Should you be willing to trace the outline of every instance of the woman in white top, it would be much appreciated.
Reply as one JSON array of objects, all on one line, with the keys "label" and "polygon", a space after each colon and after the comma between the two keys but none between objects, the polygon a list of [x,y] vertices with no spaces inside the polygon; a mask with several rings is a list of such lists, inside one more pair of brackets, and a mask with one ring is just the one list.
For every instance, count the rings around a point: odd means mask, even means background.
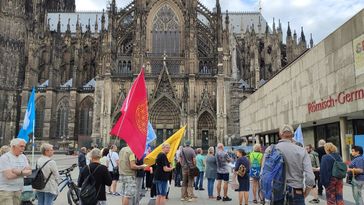
[{"label": "woman in white top", "polygon": [[102,158],[100,160],[100,164],[104,165],[104,166],[108,167],[108,160],[107,156],[109,153],[109,148],[104,148],[101,150]]},{"label": "woman in white top", "polygon": [[43,166],[45,163],[45,165],[42,169],[45,179],[49,179],[46,184],[43,190],[35,190],[38,192],[36,192],[38,200],[38,205],[52,205],[53,203],[54,198],[58,195],[58,183],[59,175],[57,166],[55,161],[50,158],[54,155],[53,145],[47,143],[43,143],[40,148],[42,155],[37,161],[37,167],[39,168]]},{"label": "woman in white top", "polygon": [[120,195],[117,191],[116,193],[117,182],[119,179],[119,173],[118,169],[119,163],[119,156],[117,152],[117,147],[116,145],[112,145],[107,156],[108,160],[108,170],[110,174],[112,177],[112,184],[110,190],[113,195],[119,196]]}]

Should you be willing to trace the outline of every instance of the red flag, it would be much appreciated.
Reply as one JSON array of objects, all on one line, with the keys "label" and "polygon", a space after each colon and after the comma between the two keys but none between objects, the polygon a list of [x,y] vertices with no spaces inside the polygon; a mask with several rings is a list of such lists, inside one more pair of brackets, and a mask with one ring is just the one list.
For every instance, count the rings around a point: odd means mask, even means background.
[{"label": "red flag", "polygon": [[123,103],[121,110],[122,114],[110,132],[111,135],[117,136],[121,139],[125,140],[131,149],[138,159],[141,159],[144,153],[146,144],[146,140],[148,124],[148,114],[147,97],[147,93],[144,75],[144,69],[143,67],[138,76],[135,80],[126,98]]}]

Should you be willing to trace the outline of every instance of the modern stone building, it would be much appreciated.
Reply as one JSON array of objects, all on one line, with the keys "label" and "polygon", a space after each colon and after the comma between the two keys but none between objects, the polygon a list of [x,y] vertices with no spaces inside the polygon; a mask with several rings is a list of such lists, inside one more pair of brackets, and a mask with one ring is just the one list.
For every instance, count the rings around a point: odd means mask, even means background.
[{"label": "modern stone building", "polygon": [[364,147],[364,19],[364,9],[360,12],[314,47],[294,61],[256,91],[240,104],[240,136],[247,136],[256,134],[260,142],[264,144],[276,143],[278,139],[278,128],[285,123],[291,124],[295,127],[302,126],[305,144],[317,144],[318,140],[323,139],[333,143],[340,148],[345,160],[349,157],[348,146],[353,143]]},{"label": "modern stone building", "polygon": [[269,28],[260,12],[225,13],[221,11],[220,1],[216,0],[216,5],[213,11],[208,9],[197,0],[135,0],[123,8],[117,8],[115,1],[111,1],[106,11],[94,12],[75,12],[75,0],[56,1],[24,0],[1,1],[0,22],[0,69],[2,81],[0,83],[0,144],[6,143],[16,135],[22,120],[32,86],[37,87],[35,135],[38,141],[49,141],[56,145],[69,142],[82,146],[94,143],[106,145],[115,141],[108,133],[120,114],[120,108],[134,79],[144,64],[148,94],[149,119],[157,132],[157,145],[182,126],[187,125],[186,138],[190,139],[193,145],[206,148],[219,142],[231,143],[232,137],[239,135],[239,103],[294,58],[307,49],[304,33],[299,41],[294,38],[283,44],[281,26]]}]

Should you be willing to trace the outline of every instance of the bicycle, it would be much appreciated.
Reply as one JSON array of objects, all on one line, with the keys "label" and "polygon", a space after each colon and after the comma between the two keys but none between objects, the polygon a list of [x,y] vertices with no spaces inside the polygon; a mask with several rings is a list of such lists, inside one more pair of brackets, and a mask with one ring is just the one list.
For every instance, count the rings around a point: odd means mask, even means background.
[{"label": "bicycle", "polygon": [[77,164],[73,164],[72,166],[66,169],[62,170],[59,171],[59,175],[64,177],[60,183],[59,182],[58,186],[61,186],[60,191],[61,193],[66,186],[68,187],[67,196],[67,200],[69,205],[78,205],[80,201],[80,192],[75,183],[73,181],[70,172],[74,170],[77,166]]}]

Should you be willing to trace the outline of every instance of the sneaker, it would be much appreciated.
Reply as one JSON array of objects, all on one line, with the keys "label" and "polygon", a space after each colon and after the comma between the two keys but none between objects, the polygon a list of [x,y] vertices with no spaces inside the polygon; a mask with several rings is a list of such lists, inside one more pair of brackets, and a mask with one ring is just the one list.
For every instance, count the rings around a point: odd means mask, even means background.
[{"label": "sneaker", "polygon": [[203,188],[199,188],[200,191],[206,190]]},{"label": "sneaker", "polygon": [[179,200],[183,201],[186,201],[186,198],[182,198]]},{"label": "sneaker", "polygon": [[116,192],[111,195],[117,196],[120,196],[120,193]]},{"label": "sneaker", "polygon": [[216,199],[217,200],[221,200],[221,196],[217,196]]},{"label": "sneaker", "polygon": [[156,200],[156,197],[151,197],[150,200]]},{"label": "sneaker", "polygon": [[188,201],[189,202],[193,202],[195,200],[193,198],[189,198]]},{"label": "sneaker", "polygon": [[231,201],[232,199],[227,196],[225,197],[223,197],[222,201]]},{"label": "sneaker", "polygon": [[318,199],[314,199],[310,201],[309,202],[309,203],[316,204],[320,203],[320,200]]}]

